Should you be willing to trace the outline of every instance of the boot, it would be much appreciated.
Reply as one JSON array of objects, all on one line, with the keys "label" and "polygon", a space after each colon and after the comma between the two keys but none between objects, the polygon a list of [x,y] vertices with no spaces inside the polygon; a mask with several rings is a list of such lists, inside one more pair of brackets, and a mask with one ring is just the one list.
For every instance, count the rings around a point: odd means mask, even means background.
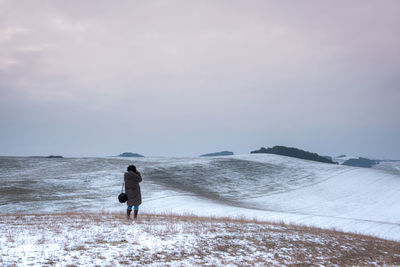
[{"label": "boot", "polygon": [[127,217],[128,221],[130,218],[131,210],[129,209],[127,209]]},{"label": "boot", "polygon": [[138,212],[138,210],[134,210],[134,220],[138,219],[137,218]]}]

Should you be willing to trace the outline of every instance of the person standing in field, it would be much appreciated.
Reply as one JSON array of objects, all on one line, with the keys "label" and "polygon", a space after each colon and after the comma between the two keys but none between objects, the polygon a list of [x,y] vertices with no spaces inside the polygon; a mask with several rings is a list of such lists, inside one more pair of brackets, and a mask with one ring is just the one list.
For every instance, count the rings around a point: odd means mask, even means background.
[{"label": "person standing in field", "polygon": [[127,203],[127,219],[130,219],[130,215],[133,207],[134,213],[134,219],[136,220],[138,214],[139,208],[139,206],[142,202],[141,191],[139,183],[142,182],[142,178],[140,173],[136,168],[136,166],[132,165],[130,165],[124,175],[125,189],[128,198]]}]

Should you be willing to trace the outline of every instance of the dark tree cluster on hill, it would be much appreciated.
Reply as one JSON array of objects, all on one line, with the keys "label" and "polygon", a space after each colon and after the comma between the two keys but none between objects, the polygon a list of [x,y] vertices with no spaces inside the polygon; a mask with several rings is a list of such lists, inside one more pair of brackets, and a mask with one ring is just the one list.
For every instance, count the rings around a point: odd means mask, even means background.
[{"label": "dark tree cluster on hill", "polygon": [[200,155],[200,157],[204,157],[217,156],[225,156],[234,155],[234,153],[230,151],[223,151],[219,152],[211,153]]},{"label": "dark tree cluster on hill", "polygon": [[119,157],[144,157],[143,155],[136,153],[129,152],[125,152],[121,154],[120,153]]},{"label": "dark tree cluster on hill", "polygon": [[309,160],[326,163],[334,164],[338,164],[337,162],[333,162],[333,161],[325,157],[320,156],[316,153],[313,153],[302,150],[296,148],[281,146],[275,146],[271,148],[267,148],[263,147],[261,149],[250,152],[253,153],[264,153],[273,154],[291,157]]},{"label": "dark tree cluster on hill", "polygon": [[358,167],[362,167],[369,168],[377,164],[379,164],[379,161],[377,160],[373,160],[361,157],[357,158],[359,159],[351,159],[347,160],[343,163],[341,164],[344,165]]}]

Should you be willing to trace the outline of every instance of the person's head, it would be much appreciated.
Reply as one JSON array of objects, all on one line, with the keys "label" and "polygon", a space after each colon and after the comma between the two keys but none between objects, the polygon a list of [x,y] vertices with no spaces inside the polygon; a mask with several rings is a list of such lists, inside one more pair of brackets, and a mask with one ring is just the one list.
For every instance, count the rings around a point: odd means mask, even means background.
[{"label": "person's head", "polygon": [[127,171],[130,171],[137,172],[136,166],[134,165],[129,165],[127,169]]}]

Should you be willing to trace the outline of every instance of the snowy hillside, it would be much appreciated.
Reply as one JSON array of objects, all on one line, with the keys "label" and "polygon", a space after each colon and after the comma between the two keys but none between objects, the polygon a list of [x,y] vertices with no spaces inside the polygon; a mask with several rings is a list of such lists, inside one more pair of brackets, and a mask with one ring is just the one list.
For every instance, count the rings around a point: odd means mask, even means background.
[{"label": "snowy hillside", "polygon": [[[182,189],[181,194],[166,192],[163,197],[148,200],[143,206],[151,212],[164,211],[179,213],[191,213],[199,215],[222,215],[254,217],[274,221],[280,221],[310,225],[326,228],[334,228],[346,231],[363,233],[400,241],[400,176],[382,170],[359,168],[319,163],[274,155],[240,155],[227,158],[215,158],[209,161],[199,160],[170,162],[168,167],[158,171],[169,178],[164,182],[153,170],[148,173],[152,181],[156,181],[161,184],[165,182],[166,187]],[[171,169],[175,169],[173,173],[169,173]],[[172,176],[178,172],[180,176]]]},{"label": "snowy hillside", "polygon": [[136,159],[116,158],[77,158],[55,159],[21,158],[0,158],[0,213],[26,213],[72,211],[124,211],[125,205],[117,202],[117,196],[121,189],[123,173],[129,164],[134,163],[142,173],[144,180],[142,184],[143,203],[140,208],[142,212],[155,213],[169,213],[257,218],[263,220],[301,224],[367,234],[400,241],[400,176],[397,171],[398,162],[387,162],[379,168],[368,169],[321,163],[269,154],[250,154],[221,157],[199,158],[140,158]]}]

